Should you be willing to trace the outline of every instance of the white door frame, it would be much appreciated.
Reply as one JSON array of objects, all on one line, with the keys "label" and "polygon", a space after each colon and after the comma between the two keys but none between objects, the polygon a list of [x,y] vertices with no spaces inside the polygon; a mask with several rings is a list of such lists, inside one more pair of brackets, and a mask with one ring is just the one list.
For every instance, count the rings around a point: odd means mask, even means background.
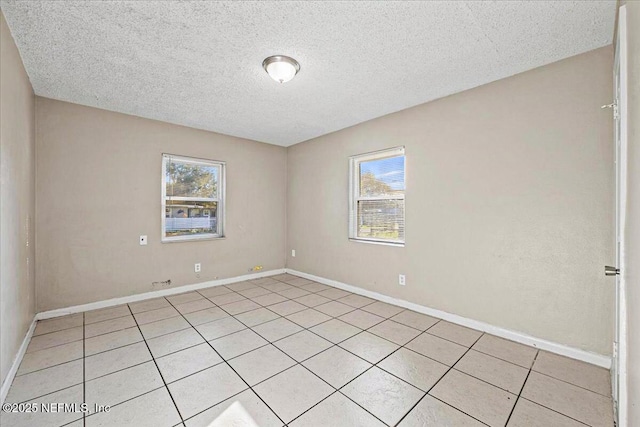
[{"label": "white door frame", "polygon": [[614,107],[616,170],[616,263],[619,273],[616,277],[615,300],[615,332],[612,365],[612,393],[615,404],[616,414],[619,427],[626,427],[628,422],[627,415],[627,326],[625,270],[626,263],[624,233],[626,222],[627,184],[627,68],[627,32],[626,7],[622,5],[619,9],[617,40],[615,51],[614,74]]}]

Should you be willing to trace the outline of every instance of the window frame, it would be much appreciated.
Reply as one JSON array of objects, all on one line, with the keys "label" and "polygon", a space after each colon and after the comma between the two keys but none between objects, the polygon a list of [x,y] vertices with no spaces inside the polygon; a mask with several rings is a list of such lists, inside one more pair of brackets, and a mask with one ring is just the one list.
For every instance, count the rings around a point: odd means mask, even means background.
[{"label": "window frame", "polygon": [[[224,229],[225,218],[226,184],[226,162],[199,158],[162,153],[161,203],[161,243],[168,243],[207,240],[219,240],[225,238]],[[166,192],[166,171],[168,160],[178,161],[182,163],[187,163],[210,166],[214,166],[218,168],[218,186],[216,198],[186,197],[180,196],[176,197],[172,196],[168,198]],[[166,209],[168,200],[184,201],[191,202],[200,201],[217,202],[216,229],[216,233],[204,233],[196,235],[173,236],[169,237],[166,234]]]},{"label": "window frame", "polygon": [[[406,175],[407,168],[405,150],[404,145],[392,148],[372,152],[350,156],[349,161],[349,240],[355,242],[404,247],[406,239],[406,200],[403,212],[403,222],[405,229],[405,234],[403,239],[393,240],[390,239],[359,237],[357,233],[358,227],[358,214],[357,209],[359,201],[368,201],[405,200],[406,186],[407,182]],[[360,196],[360,163],[391,158],[400,156],[405,157],[404,170],[404,175],[405,189],[403,194],[399,194],[383,196],[366,197]]]}]

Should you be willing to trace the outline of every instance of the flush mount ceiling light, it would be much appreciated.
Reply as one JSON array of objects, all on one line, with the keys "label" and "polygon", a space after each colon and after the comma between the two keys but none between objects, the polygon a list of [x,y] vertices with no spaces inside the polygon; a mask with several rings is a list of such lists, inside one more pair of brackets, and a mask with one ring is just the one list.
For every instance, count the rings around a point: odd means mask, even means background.
[{"label": "flush mount ceiling light", "polygon": [[275,55],[266,58],[263,62],[263,67],[272,79],[280,83],[284,83],[290,81],[300,71],[300,65],[296,60],[290,57],[282,55]]}]

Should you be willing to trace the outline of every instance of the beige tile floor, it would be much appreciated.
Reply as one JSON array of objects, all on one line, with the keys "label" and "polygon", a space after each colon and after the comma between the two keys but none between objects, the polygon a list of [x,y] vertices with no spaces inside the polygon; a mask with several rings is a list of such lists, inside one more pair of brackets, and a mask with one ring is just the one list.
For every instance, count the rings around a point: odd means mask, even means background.
[{"label": "beige tile floor", "polygon": [[[1,426],[229,426],[238,418],[251,417],[260,426],[497,426],[613,426],[609,374],[606,370],[509,341],[291,275],[286,274],[58,318],[39,321],[6,402],[88,404],[89,411],[1,413]],[[109,412],[95,412],[94,404],[112,406]]]}]

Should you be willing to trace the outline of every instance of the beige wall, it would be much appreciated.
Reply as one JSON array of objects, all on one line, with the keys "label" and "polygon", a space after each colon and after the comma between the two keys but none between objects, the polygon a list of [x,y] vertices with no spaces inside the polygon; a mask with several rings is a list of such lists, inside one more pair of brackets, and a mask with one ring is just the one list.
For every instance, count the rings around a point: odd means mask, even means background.
[{"label": "beige wall", "polygon": [[[285,267],[286,148],[275,146],[48,99],[37,97],[37,257],[37,310],[41,311],[151,291],[153,282],[171,279],[172,287],[247,274],[250,267],[261,264],[267,270]],[[161,156],[163,152],[181,155],[227,161],[226,240],[172,243],[160,243],[161,215]],[[139,246],[139,235],[148,235],[148,246]],[[193,267],[196,262],[202,263],[202,272],[198,278]]]},{"label": "beige wall", "polygon": [[[612,292],[601,268],[613,260],[613,161],[611,117],[598,107],[611,101],[612,48],[607,47],[427,104],[384,117],[286,149],[222,135],[37,97],[37,239],[38,311],[47,310],[154,290],[150,282],[171,279],[175,286],[246,274],[250,266],[261,265],[267,270],[286,266],[597,353],[609,354],[612,335]],[[347,241],[347,156],[404,144],[407,152],[407,244],[403,249]],[[226,240],[160,244],[160,157],[162,152],[227,161]],[[407,274],[407,287],[397,286],[397,274]],[[149,246],[138,246],[140,234],[149,235]],[[192,269],[195,261],[204,265],[198,278]],[[290,249],[297,250],[297,258],[289,257]]]},{"label": "beige wall", "polygon": [[628,307],[628,348],[629,426],[640,426],[640,120],[640,2],[628,1],[627,8],[628,53],[629,57],[628,70],[628,116],[629,120],[628,135],[628,193],[625,236],[626,242],[626,280]]},{"label": "beige wall", "polygon": [[0,370],[3,383],[35,314],[34,235],[35,211],[35,190],[34,186],[35,164],[35,141],[34,94],[20,56],[3,15],[0,11],[0,197],[0,232],[1,238],[0,259]]},{"label": "beige wall", "polygon": [[[288,267],[553,341],[602,354],[611,354],[613,290],[603,274],[603,265],[613,262],[614,194],[612,115],[599,107],[612,99],[612,47],[606,47],[452,96],[374,120],[294,146],[288,150]],[[404,248],[349,242],[348,237],[348,156],[401,145],[406,146],[406,244]],[[406,274],[407,287],[398,286],[398,274]],[[290,249],[296,249],[296,258],[290,256]]]}]

